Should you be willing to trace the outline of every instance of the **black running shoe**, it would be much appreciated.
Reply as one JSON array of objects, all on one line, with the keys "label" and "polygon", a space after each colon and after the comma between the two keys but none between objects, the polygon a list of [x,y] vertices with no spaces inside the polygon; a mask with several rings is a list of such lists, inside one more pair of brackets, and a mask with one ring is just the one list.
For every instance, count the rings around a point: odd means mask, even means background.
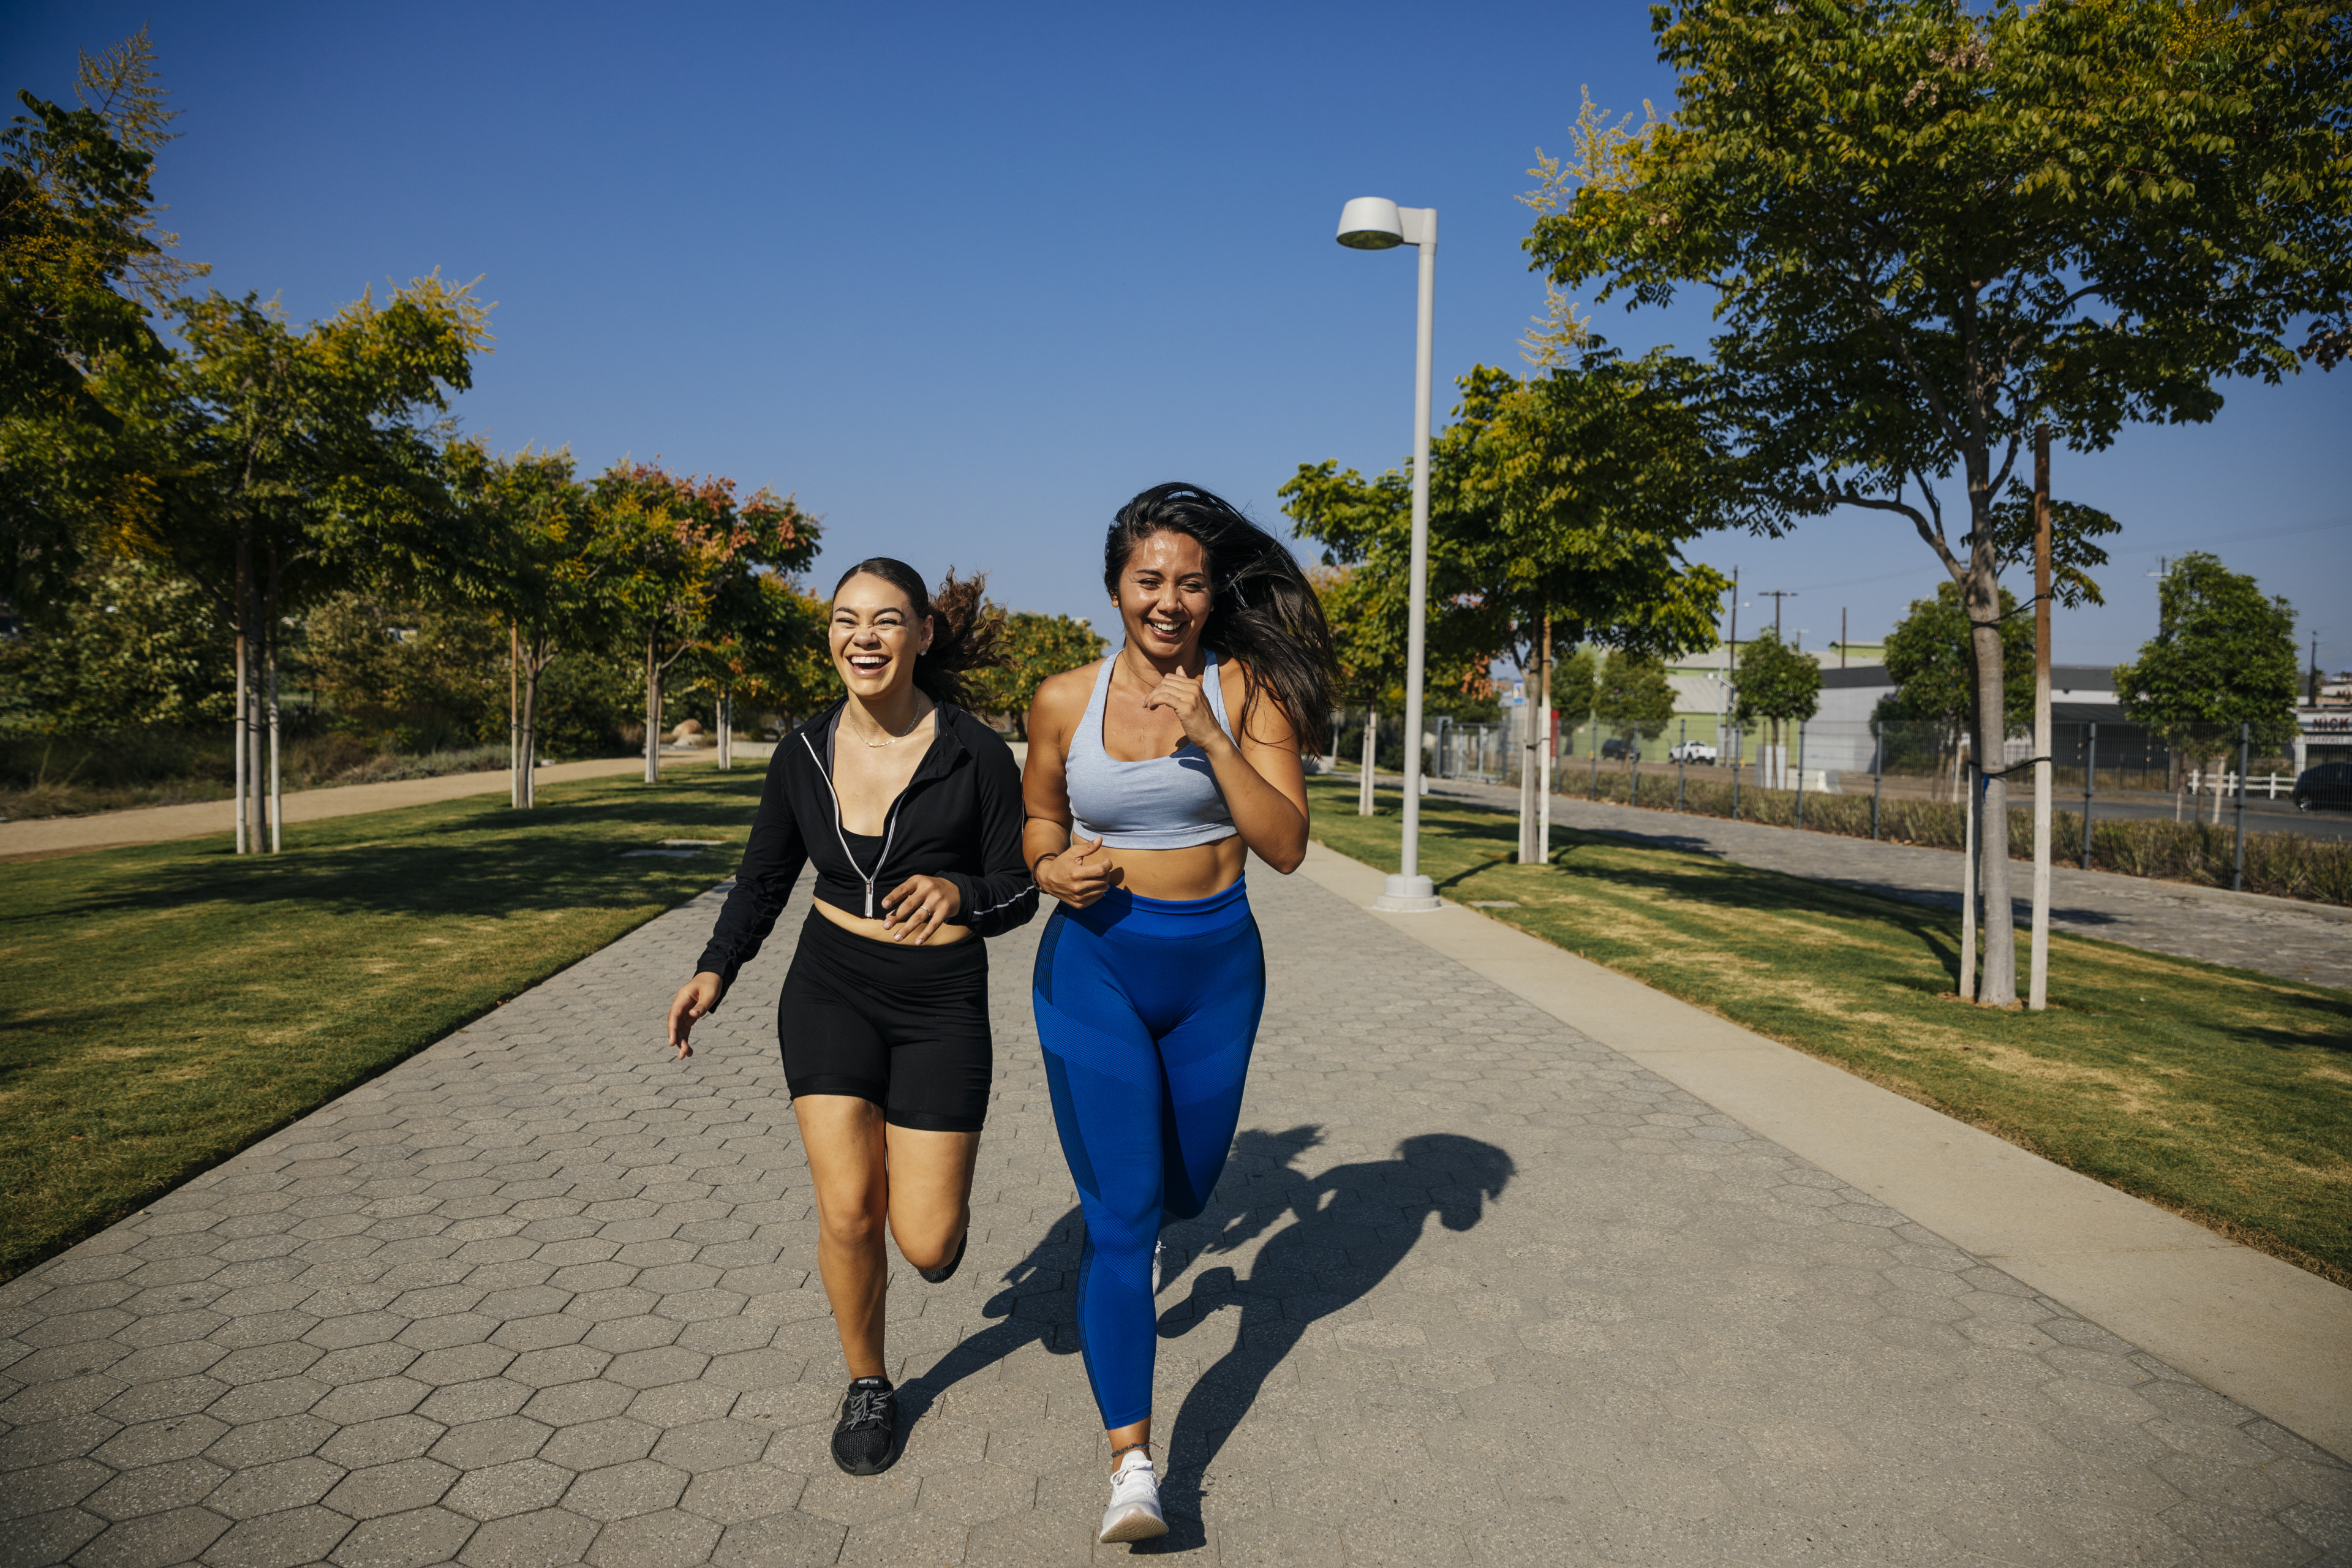
[{"label": "black running shoe", "polygon": [[832,1441],[832,1454],[842,1471],[856,1476],[871,1476],[886,1471],[895,1461],[894,1445],[896,1416],[895,1389],[886,1377],[865,1377],[851,1382]]},{"label": "black running shoe", "polygon": [[960,1237],[957,1248],[953,1256],[942,1265],[934,1269],[918,1269],[918,1273],[928,1282],[935,1285],[946,1282],[957,1270],[963,1258],[969,1239],[969,1227]]}]

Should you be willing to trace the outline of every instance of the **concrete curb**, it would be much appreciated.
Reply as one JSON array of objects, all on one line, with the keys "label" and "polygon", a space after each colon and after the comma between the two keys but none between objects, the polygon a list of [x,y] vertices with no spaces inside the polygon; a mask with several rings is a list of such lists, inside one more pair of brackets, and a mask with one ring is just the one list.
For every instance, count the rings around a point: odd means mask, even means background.
[{"label": "concrete curb", "polygon": [[[2339,1457],[2352,1458],[2352,1292],[1818,1060],[1454,903],[1434,913],[1374,916],[1568,1024],[2081,1314]],[[1383,886],[1381,872],[1313,842],[1302,871],[1331,891],[1368,909]]]}]

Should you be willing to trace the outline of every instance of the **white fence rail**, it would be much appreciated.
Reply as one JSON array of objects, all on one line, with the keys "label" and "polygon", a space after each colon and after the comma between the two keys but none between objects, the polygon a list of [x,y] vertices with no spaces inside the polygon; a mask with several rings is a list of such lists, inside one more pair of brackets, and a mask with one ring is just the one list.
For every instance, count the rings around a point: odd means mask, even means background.
[{"label": "white fence rail", "polygon": [[[2237,775],[2233,770],[2210,775],[2192,768],[2188,774],[2187,792],[2192,795],[2217,793],[2225,797],[2235,795],[2238,785]],[[2263,775],[2250,775],[2247,782],[2248,794],[2263,793],[2265,798],[2275,800],[2283,790],[2291,793],[2294,783],[2294,775],[2273,773]]]}]

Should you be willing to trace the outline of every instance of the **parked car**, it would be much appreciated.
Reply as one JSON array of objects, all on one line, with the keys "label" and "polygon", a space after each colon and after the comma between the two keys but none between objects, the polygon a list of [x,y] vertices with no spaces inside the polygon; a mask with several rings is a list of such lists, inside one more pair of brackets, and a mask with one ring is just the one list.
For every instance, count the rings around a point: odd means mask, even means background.
[{"label": "parked car", "polygon": [[2352,809],[2352,763],[2328,763],[2307,769],[2297,779],[2293,789],[2293,802],[2297,808],[2305,812],[2325,809]]},{"label": "parked car", "polygon": [[1669,760],[1679,763],[1702,763],[1713,764],[1719,760],[1716,745],[1700,741],[1684,741],[1669,750]]},{"label": "parked car", "polygon": [[1609,737],[1603,741],[1600,755],[1604,759],[1624,760],[1636,757],[1637,753],[1631,740],[1624,737]]}]

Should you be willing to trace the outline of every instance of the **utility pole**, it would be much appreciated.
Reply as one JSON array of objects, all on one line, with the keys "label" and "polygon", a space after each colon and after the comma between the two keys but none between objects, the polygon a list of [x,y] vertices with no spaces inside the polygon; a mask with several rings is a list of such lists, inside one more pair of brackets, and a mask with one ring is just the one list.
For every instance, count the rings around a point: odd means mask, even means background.
[{"label": "utility pole", "polygon": [[2049,434],[2046,425],[2037,425],[2034,434],[2035,617],[2033,852],[2030,971],[2028,1009],[2039,1012],[2046,1008],[2051,869],[2052,791],[2053,778],[2051,754],[2054,738],[2052,716],[2052,539]]},{"label": "utility pole", "polygon": [[1552,777],[1557,742],[1553,730],[1552,684],[1556,660],[1552,641],[1552,616],[1548,610],[1543,618],[1542,700],[1538,717],[1542,736],[1542,749],[1538,789],[1538,864],[1548,864],[1551,820]]},{"label": "utility pole", "polygon": [[1840,669],[1846,668],[1847,662],[1847,642],[1848,638],[1847,610],[1842,606],[1841,614],[1840,653]]},{"label": "utility pole", "polygon": [[1793,591],[1759,591],[1759,596],[1769,596],[1775,599],[1775,607],[1774,628],[1776,639],[1780,638],[1781,628],[1781,601],[1788,597],[1801,596],[1798,593]]},{"label": "utility pole", "polygon": [[[1725,719],[1734,711],[1736,682],[1737,646],[1737,613],[1739,606],[1738,591],[1739,567],[1736,566],[1733,572],[1727,669],[1723,690],[1724,712],[1718,719],[1718,744],[1723,740],[1725,730]],[[1736,748],[1730,761],[1735,769],[1735,796],[1736,793],[1736,771],[1738,759]]]}]

